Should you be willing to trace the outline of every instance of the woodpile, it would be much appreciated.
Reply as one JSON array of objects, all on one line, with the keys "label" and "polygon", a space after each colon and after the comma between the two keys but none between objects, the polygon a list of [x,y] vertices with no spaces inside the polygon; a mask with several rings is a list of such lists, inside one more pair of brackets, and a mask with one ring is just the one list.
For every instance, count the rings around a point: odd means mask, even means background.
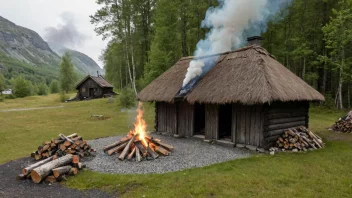
[{"label": "woodpile", "polygon": [[285,130],[283,134],[277,139],[275,147],[269,150],[273,152],[278,151],[290,151],[297,152],[311,150],[319,149],[324,147],[325,146],[322,140],[319,136],[315,134],[305,127],[301,126],[302,127],[293,128]]},{"label": "woodpile", "polygon": [[38,161],[39,160],[48,158],[53,156],[54,158],[55,159],[59,157],[64,156],[68,154],[78,155],[82,157],[89,156],[93,150],[90,145],[87,144],[86,140],[84,140],[80,135],[79,137],[77,133],[75,133],[68,136],[66,136],[62,134],[60,134],[58,138],[54,138],[50,141],[46,141],[41,144],[36,151],[31,154],[31,157]]},{"label": "woodpile", "polygon": [[331,128],[331,130],[346,133],[352,133],[352,111],[350,111],[345,117],[341,118],[336,122],[335,123]]},{"label": "woodpile", "polygon": [[174,149],[173,146],[166,144],[161,142],[161,140],[148,136],[143,137],[145,138],[139,138],[139,135],[129,135],[116,142],[106,146],[103,148],[104,152],[111,156],[111,155],[116,154],[119,160],[125,160],[125,159],[139,162],[143,160],[155,159],[159,157],[159,155],[167,156]]},{"label": "woodpile", "polygon": [[56,159],[52,156],[48,158],[31,165],[21,170],[23,172],[16,177],[21,180],[27,179],[31,179],[35,183],[39,183],[43,181],[50,183],[58,182],[63,180],[67,180],[67,176],[73,175],[77,175],[79,171],[86,167],[80,161],[80,157],[77,155],[67,154],[67,155],[60,157]]}]

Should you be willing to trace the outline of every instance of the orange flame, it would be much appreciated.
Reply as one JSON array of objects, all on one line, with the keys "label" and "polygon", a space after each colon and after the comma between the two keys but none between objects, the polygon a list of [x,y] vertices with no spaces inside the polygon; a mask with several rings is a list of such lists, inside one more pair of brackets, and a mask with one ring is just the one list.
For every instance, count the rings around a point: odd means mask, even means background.
[{"label": "orange flame", "polygon": [[138,135],[137,139],[141,141],[145,146],[149,146],[148,145],[145,139],[146,135],[146,131],[147,125],[144,119],[143,118],[143,103],[141,102],[139,102],[137,110],[138,114],[136,118],[136,120],[134,124],[134,129],[130,131],[130,133],[129,134],[133,136],[136,135]]}]

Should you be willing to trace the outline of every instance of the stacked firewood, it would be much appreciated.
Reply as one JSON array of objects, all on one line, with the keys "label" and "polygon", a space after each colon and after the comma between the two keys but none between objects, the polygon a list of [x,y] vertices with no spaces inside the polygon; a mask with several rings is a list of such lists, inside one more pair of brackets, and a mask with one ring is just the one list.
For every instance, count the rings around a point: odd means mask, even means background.
[{"label": "stacked firewood", "polygon": [[87,156],[89,156],[93,150],[91,148],[83,138],[76,133],[66,136],[62,134],[60,134],[58,138],[43,142],[41,146],[39,146],[37,150],[30,155],[36,160],[39,160],[48,158],[52,156],[55,158],[66,155],[67,154],[73,154],[78,155],[82,157]]},{"label": "stacked firewood", "polygon": [[345,117],[341,118],[336,122],[335,123],[331,128],[333,131],[337,131],[347,133],[352,133],[352,111],[350,111]]},{"label": "stacked firewood", "polygon": [[276,150],[286,151],[289,150],[294,152],[305,151],[315,149],[323,148],[324,144],[322,140],[319,136],[315,134],[305,127],[301,126],[302,127],[292,128],[287,130],[280,136],[276,142]]},{"label": "stacked firewood", "polygon": [[80,157],[77,155],[68,154],[56,159],[52,156],[48,158],[31,165],[23,169],[22,170],[22,174],[20,174],[16,177],[21,180],[30,179],[35,183],[39,183],[43,181],[50,183],[59,182],[57,181],[67,180],[67,176],[73,175],[77,175],[80,170],[86,167],[80,161]]},{"label": "stacked firewood", "polygon": [[119,160],[123,160],[125,159],[130,160],[134,160],[139,162],[145,159],[149,160],[150,159],[155,159],[159,157],[159,154],[166,156],[174,149],[173,146],[163,143],[158,139],[151,137],[147,136],[143,138],[138,138],[138,135],[129,135],[114,143],[106,146],[102,150],[109,155],[117,154]]},{"label": "stacked firewood", "polygon": [[349,120],[341,119],[335,123],[332,127],[333,132],[334,131],[337,131],[347,133],[352,133],[352,120]]}]

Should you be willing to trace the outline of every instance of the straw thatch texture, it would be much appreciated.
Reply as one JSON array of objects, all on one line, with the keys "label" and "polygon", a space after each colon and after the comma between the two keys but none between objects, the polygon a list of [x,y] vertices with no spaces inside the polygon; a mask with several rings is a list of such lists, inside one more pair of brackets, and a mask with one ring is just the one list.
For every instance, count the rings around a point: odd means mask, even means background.
[{"label": "straw thatch texture", "polygon": [[[231,52],[224,53],[219,55],[218,62],[198,83],[190,92],[186,98],[188,102],[193,103],[197,102],[202,103],[213,103],[217,104],[226,103],[241,103],[247,105],[269,103],[275,101],[321,101],[325,99],[321,94],[273,58],[266,50],[259,46],[254,45]],[[182,87],[182,83],[186,73],[189,63],[194,57],[183,58],[167,71],[150,84],[138,94],[137,99],[143,101],[156,101],[173,102],[176,95]]]},{"label": "straw thatch texture", "polygon": [[145,102],[149,101],[160,101],[172,103],[175,96],[182,87],[183,80],[187,71],[189,64],[189,60],[185,59],[180,59],[176,64],[153,81],[146,87],[137,95],[137,99]]},{"label": "straw thatch texture", "polygon": [[275,101],[321,101],[325,99],[321,94],[277,61],[265,50],[261,46],[254,45],[229,53],[223,58],[221,58],[219,63],[213,67],[211,71],[203,77],[189,94],[186,99],[191,103],[197,102],[204,103],[240,103],[248,105],[265,103],[269,103]]}]

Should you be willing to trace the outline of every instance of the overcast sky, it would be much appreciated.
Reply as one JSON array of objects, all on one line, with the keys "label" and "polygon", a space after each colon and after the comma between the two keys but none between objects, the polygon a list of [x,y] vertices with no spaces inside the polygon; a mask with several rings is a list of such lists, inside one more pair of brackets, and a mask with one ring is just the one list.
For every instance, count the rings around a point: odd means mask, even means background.
[{"label": "overcast sky", "polygon": [[0,0],[0,16],[4,17],[20,26],[26,27],[35,31],[41,35],[44,40],[56,40],[70,48],[86,54],[92,58],[102,67],[102,63],[98,59],[102,51],[105,47],[108,41],[102,41],[101,37],[96,35],[94,31],[94,26],[90,22],[89,14],[90,15],[94,14],[99,7],[95,2],[95,0]]}]

